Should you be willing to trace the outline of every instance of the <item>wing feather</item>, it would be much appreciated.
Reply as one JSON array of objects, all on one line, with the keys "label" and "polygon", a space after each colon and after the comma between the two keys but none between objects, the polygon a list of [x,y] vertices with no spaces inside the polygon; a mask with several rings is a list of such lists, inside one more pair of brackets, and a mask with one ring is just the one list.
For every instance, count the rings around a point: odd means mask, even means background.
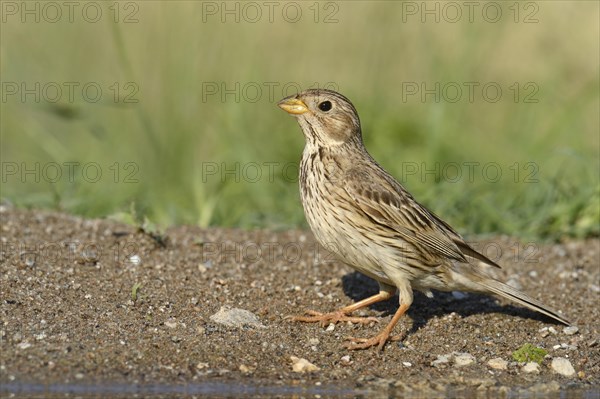
[{"label": "wing feather", "polygon": [[343,188],[354,202],[357,207],[382,228],[387,229],[424,251],[430,256],[439,258],[440,262],[449,259],[461,262],[468,262],[466,256],[477,259],[493,266],[499,267],[498,265],[469,246],[460,235],[438,217],[416,202],[412,196],[398,183],[384,171],[385,180],[374,179],[363,169],[355,168],[346,173],[343,183]]}]

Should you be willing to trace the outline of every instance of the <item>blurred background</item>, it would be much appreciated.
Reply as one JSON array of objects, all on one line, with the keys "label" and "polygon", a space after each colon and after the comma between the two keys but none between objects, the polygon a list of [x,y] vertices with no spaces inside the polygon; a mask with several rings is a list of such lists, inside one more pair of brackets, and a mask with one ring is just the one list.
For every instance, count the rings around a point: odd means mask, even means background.
[{"label": "blurred background", "polygon": [[2,6],[1,49],[2,100],[1,117],[2,199],[21,207],[54,209],[92,217],[114,216],[122,219],[149,220],[161,226],[180,224],[281,228],[306,227],[298,194],[297,171],[304,140],[295,120],[275,106],[278,100],[301,89],[322,87],[336,89],[351,99],[360,113],[365,144],[372,155],[426,205],[465,234],[506,234],[535,239],[598,236],[600,223],[599,2],[393,2],[385,1],[271,2],[130,1],[114,2],[2,2]]}]

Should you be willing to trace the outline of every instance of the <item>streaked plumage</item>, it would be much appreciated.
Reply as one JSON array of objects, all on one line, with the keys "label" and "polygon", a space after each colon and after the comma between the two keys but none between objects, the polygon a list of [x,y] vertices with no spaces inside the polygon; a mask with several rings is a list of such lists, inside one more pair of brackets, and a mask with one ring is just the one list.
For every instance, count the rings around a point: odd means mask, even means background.
[{"label": "streaked plumage", "polygon": [[429,294],[431,289],[450,291],[455,290],[497,294],[551,317],[565,324],[570,324],[562,315],[546,307],[538,301],[492,278],[487,269],[498,265],[469,246],[455,230],[419,203],[369,155],[363,144],[360,123],[356,109],[348,99],[338,93],[327,90],[308,90],[281,100],[278,106],[296,116],[306,139],[300,169],[300,188],[302,202],[307,220],[318,241],[351,267],[377,280],[381,286],[379,294],[329,314],[309,311],[310,316],[296,317],[295,320],[326,323],[347,320],[355,322],[370,322],[372,318],[362,319],[348,315],[357,309],[391,297],[398,289],[400,298],[400,308],[388,326],[373,339],[351,339],[356,342],[350,348],[365,348],[376,345],[380,348],[389,340],[392,328],[412,303],[414,288]]}]

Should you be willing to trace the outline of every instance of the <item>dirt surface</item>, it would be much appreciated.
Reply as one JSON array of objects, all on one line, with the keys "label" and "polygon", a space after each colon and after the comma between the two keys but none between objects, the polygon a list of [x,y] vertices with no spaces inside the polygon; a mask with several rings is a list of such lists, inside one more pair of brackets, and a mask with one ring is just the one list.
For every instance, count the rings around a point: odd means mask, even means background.
[{"label": "dirt surface", "polygon": [[[344,323],[333,326],[291,323],[284,317],[311,309],[328,312],[378,292],[376,283],[333,260],[325,250],[316,245],[310,232],[177,227],[167,230],[163,238],[110,220],[89,220],[57,213],[17,210],[3,205],[0,209],[1,229],[1,393],[17,392],[47,396],[49,392],[153,393],[185,392],[197,395],[358,396],[372,393],[438,396],[461,390],[474,392],[541,391],[557,393],[577,389],[586,397],[597,395],[600,378],[599,240],[571,241],[553,245],[520,242],[515,238],[500,237],[469,241],[504,266],[498,276],[567,315],[579,330],[569,335],[560,324],[503,300],[474,294],[436,293],[432,300],[416,292],[414,304],[395,330],[408,332],[404,341],[388,344],[382,353],[375,350],[351,351],[343,347],[346,336],[368,337],[377,333],[390,319],[398,304],[398,297],[361,312],[380,319],[380,323],[363,326]],[[511,353],[527,342],[548,351],[537,373],[526,373]],[[220,324],[210,318],[223,308],[248,310],[257,318],[233,327]],[[554,358],[566,358],[576,372],[571,376],[560,375],[551,367]],[[292,356],[305,359],[319,369],[304,373],[294,372]],[[505,369],[495,369],[487,363],[496,357],[508,362]],[[460,367],[456,353],[468,353],[466,364]]]}]

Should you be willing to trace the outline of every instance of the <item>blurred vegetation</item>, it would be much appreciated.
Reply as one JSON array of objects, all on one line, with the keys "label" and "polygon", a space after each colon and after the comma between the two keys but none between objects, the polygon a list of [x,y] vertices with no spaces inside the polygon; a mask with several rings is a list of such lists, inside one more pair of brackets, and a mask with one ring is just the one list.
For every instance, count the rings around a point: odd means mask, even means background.
[{"label": "blurred vegetation", "polygon": [[[274,105],[297,87],[333,86],[352,100],[360,113],[365,143],[371,154],[422,202],[462,232],[471,234],[504,233],[526,238],[597,237],[600,223],[599,2],[525,2],[518,15],[503,2],[502,19],[492,24],[476,9],[471,23],[466,13],[454,24],[444,17],[411,15],[403,2],[317,2],[300,3],[303,16],[293,24],[293,9],[284,14],[281,2],[271,16],[265,7],[259,15],[235,1],[226,4],[241,14],[221,14],[223,2],[119,2],[119,15],[105,2],[99,22],[87,22],[78,8],[71,23],[66,16],[54,23],[8,15],[2,27],[1,50],[2,95],[1,116],[2,197],[19,206],[57,209],[89,216],[105,216],[133,209],[159,225],[189,224],[284,228],[305,225],[295,176],[304,141],[296,122]],[[441,97],[408,95],[407,89],[433,89],[439,81]],[[502,89],[502,96],[494,103],[481,89],[490,82]],[[39,82],[41,99],[10,90],[34,87]],[[63,87],[62,96],[55,100],[52,82]],[[477,82],[470,102],[466,82]],[[76,82],[72,100],[64,82]],[[92,102],[95,87],[102,88],[101,99]],[[464,91],[454,102],[457,86]],[[54,179],[58,164],[62,175]],[[22,176],[23,169],[35,170]]]}]

